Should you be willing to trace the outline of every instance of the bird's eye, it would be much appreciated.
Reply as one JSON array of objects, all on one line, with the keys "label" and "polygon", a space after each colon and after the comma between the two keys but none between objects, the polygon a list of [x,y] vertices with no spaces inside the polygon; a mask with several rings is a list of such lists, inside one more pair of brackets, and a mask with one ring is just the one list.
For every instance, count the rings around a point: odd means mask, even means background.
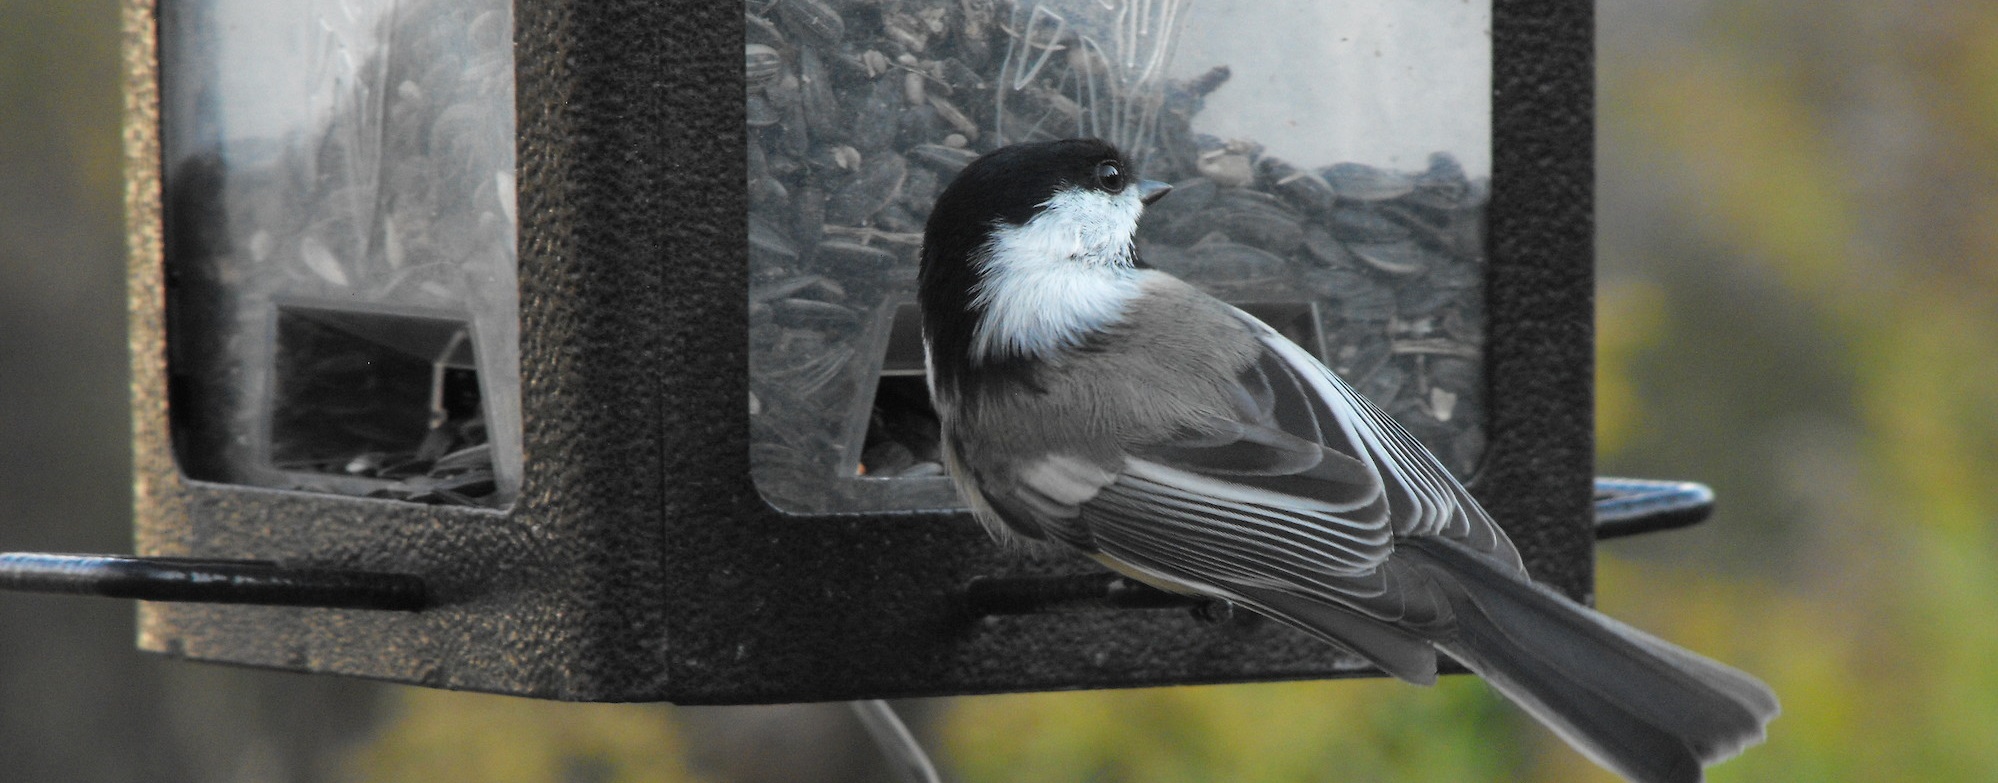
[{"label": "bird's eye", "polygon": [[1120,165],[1115,161],[1106,160],[1098,164],[1095,171],[1098,186],[1109,193],[1117,193],[1122,191],[1127,183],[1127,179]]}]

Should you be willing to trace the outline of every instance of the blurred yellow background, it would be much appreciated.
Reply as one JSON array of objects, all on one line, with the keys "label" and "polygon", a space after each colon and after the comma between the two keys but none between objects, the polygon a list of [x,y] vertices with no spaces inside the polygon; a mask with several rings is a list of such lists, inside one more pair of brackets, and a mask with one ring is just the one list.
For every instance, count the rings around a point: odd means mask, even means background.
[{"label": "blurred yellow background", "polygon": [[[1923,2],[1607,0],[1599,3],[1599,419],[1601,474],[1703,480],[1718,491],[1720,514],[1701,528],[1602,546],[1598,593],[1607,612],[1768,679],[1785,701],[1768,744],[1712,771],[1713,781],[1962,781],[1998,779],[1998,622],[1991,621],[1998,583],[1998,4],[1977,0]],[[43,781],[677,781],[881,779],[883,771],[842,709],[825,705],[748,709],[567,705],[166,662],[131,651],[130,607],[113,602],[0,594],[0,768],[8,779]],[[0,0],[0,549],[122,551],[129,546],[116,6],[112,0]],[[1466,677],[1427,690],[1377,680],[933,700],[907,705],[953,781],[1611,781]]]}]

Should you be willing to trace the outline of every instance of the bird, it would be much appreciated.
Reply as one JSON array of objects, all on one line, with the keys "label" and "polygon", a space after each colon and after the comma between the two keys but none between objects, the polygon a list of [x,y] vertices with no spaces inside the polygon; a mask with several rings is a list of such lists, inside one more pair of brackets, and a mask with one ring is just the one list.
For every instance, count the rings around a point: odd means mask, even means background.
[{"label": "bird", "polygon": [[1002,544],[1076,550],[1124,575],[1167,591],[1227,601],[1327,641],[1410,683],[1433,684],[1441,654],[1455,659],[1591,760],[1637,783],[1703,781],[1705,768],[1761,742],[1780,705],[1772,689],[1753,677],[1608,617],[1531,580],[1513,543],[1466,489],[1406,430],[1309,353],[1260,321],[1143,261],[1134,237],[1144,208],[1169,194],[1171,185],[1139,178],[1128,157],[1101,139],[1065,139],[1000,147],[967,164],[938,196],[925,224],[918,283],[928,387],[940,422],[944,466],[973,516]]}]

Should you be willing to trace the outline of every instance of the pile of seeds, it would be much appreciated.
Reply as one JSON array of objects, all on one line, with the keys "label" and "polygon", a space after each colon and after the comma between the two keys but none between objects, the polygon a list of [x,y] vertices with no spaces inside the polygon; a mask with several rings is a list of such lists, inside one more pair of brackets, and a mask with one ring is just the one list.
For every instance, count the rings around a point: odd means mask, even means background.
[{"label": "pile of seeds", "polygon": [[[745,54],[750,256],[752,462],[761,490],[778,505],[797,511],[877,510],[955,505],[947,487],[933,481],[871,482],[856,478],[935,476],[934,426],[918,426],[903,393],[875,395],[892,312],[913,299],[923,221],[942,186],[977,155],[1008,143],[1077,135],[1089,107],[1067,95],[1055,69],[999,99],[997,77],[1009,51],[1022,48],[1012,3],[990,0],[747,0]],[[1390,171],[1354,163],[1304,168],[1268,155],[1254,141],[1217,139],[1192,131],[1206,96],[1229,81],[1224,67],[1166,89],[1153,143],[1125,151],[1144,163],[1144,176],[1175,183],[1174,193],[1148,210],[1139,233],[1143,259],[1236,303],[1321,302],[1302,334],[1332,367],[1405,425],[1461,476],[1468,476],[1483,450],[1483,212],[1488,186],[1467,176],[1451,155],[1438,152],[1422,172]],[[1030,136],[999,138],[998,127],[1031,129]],[[890,491],[864,484],[902,483]]]}]

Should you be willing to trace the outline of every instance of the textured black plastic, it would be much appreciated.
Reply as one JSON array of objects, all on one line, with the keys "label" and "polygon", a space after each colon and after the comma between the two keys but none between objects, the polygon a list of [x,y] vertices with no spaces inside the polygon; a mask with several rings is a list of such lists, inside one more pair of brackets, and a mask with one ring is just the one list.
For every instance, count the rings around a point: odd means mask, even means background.
[{"label": "textured black plastic", "polygon": [[[272,559],[420,575],[441,606],[420,613],[150,604],[142,614],[143,647],[205,659],[554,698],[722,703],[798,701],[1358,675],[1367,671],[1315,641],[1271,623],[1206,621],[1185,610],[1160,609],[977,618],[963,591],[973,577],[1090,573],[1087,560],[1037,560],[1000,551],[962,514],[806,518],[783,515],[762,502],[748,475],[746,250],[740,3],[523,1],[517,4],[523,401],[527,466],[520,500],[507,512],[448,509],[187,482],[174,467],[165,431],[156,137],[147,139],[151,3],[127,0],[133,31],[133,330],[140,550],[145,554]],[[1489,449],[1473,489],[1517,540],[1537,576],[1579,597],[1591,589],[1592,16],[1586,2],[1498,2],[1495,7],[1494,167],[1488,286]]]},{"label": "textured black plastic", "polygon": [[1492,447],[1473,491],[1514,538],[1535,577],[1577,598],[1592,598],[1594,566],[1592,524],[1594,313],[1594,76],[1593,3],[1550,0],[1494,2],[1493,197],[1489,206],[1488,341],[1486,352],[1491,412],[1487,433]]}]

